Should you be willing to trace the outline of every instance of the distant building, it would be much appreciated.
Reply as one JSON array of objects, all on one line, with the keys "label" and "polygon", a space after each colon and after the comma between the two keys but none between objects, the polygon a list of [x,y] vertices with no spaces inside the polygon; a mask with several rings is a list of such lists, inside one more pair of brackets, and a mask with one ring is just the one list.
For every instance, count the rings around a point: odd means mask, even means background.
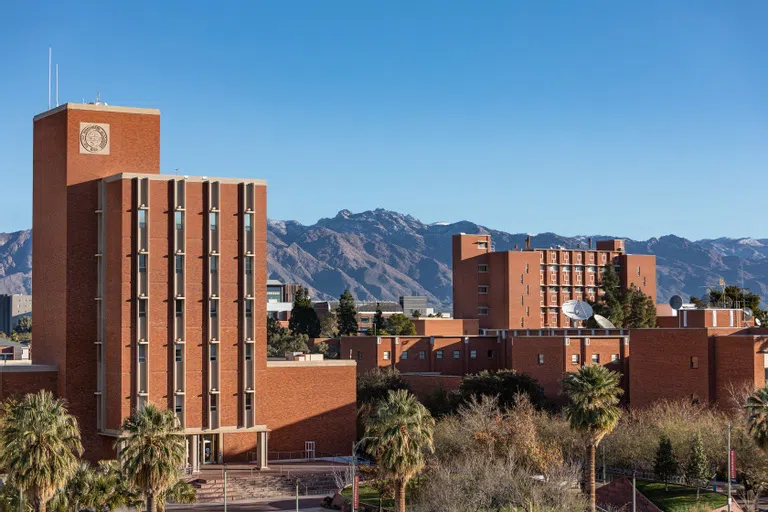
[{"label": "distant building", "polygon": [[[390,301],[356,301],[355,306],[357,314],[358,331],[362,333],[373,327],[373,320],[378,308],[382,311],[382,315],[385,319],[395,314],[403,314],[403,308],[398,302]],[[319,318],[322,318],[335,311],[338,307],[340,301],[320,301],[312,304]]]},{"label": "distant building", "polygon": [[296,292],[299,286],[298,284],[284,283],[278,280],[269,279],[267,282],[267,315],[282,322],[289,322]]},{"label": "distant building", "polygon": [[409,317],[413,317],[415,312],[418,312],[419,316],[426,316],[432,313],[433,309],[428,307],[426,296],[400,296],[399,303],[403,310],[403,314]]},{"label": "distant building", "polygon": [[6,338],[0,338],[0,361],[23,361],[30,362],[30,346],[29,342],[16,342]]},{"label": "distant building", "polygon": [[656,294],[656,267],[655,256],[626,254],[623,240],[604,240],[596,242],[596,248],[565,248],[531,249],[527,242],[525,250],[493,251],[490,235],[474,235],[460,234],[452,237],[454,318],[479,318],[481,329],[537,329],[542,327],[559,328],[583,327],[583,323],[571,320],[563,314],[560,307],[565,302],[572,299],[594,301],[601,295],[600,283],[604,269],[612,264],[619,277],[622,287],[626,289],[633,285],[655,300]]},{"label": "distant building", "polygon": [[8,294],[4,295],[0,295],[0,331],[9,334],[18,326],[19,320],[24,316],[31,316],[32,308],[32,299],[31,295],[13,294]]}]

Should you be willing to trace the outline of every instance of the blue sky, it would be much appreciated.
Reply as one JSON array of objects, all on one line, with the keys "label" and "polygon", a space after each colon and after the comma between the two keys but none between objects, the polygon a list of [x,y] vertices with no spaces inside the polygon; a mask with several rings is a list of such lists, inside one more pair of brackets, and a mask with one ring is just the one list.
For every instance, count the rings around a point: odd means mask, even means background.
[{"label": "blue sky", "polygon": [[4,2],[0,20],[0,93],[5,101],[0,118],[0,178],[6,191],[0,209],[0,232],[31,227],[31,118],[47,108],[47,52],[50,45],[60,66],[60,102],[94,100],[98,89],[109,104],[160,108],[162,115],[162,172],[261,178],[269,181],[269,217],[311,223],[345,208],[356,212],[381,207],[412,214],[426,222],[468,220],[511,232],[601,233],[643,238],[671,233],[692,238],[727,236],[768,237],[764,179],[768,161],[767,2],[677,1],[380,1],[120,2]]}]

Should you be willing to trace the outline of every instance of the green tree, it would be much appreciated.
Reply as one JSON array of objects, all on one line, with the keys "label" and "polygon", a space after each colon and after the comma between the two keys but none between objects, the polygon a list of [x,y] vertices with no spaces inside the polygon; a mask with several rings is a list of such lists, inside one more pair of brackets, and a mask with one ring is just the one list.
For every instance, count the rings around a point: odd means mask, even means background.
[{"label": "green tree", "polygon": [[603,267],[602,276],[599,283],[603,293],[596,301],[591,303],[594,312],[603,316],[613,323],[617,327],[622,327],[625,315],[626,298],[622,292],[620,280],[612,264]]},{"label": "green tree", "polygon": [[376,335],[386,333],[386,322],[384,318],[383,313],[380,307],[379,303],[377,303],[376,310],[373,319],[373,335]]},{"label": "green tree", "polygon": [[509,408],[516,404],[518,395],[522,393],[528,396],[532,404],[539,406],[543,405],[545,399],[543,389],[536,379],[525,373],[521,373],[514,370],[505,369],[497,371],[489,371],[485,370],[475,374],[465,375],[456,393],[458,400],[455,406],[469,402],[473,397],[479,400],[481,396],[498,397],[499,405],[503,408]]},{"label": "green tree", "polygon": [[319,337],[321,329],[319,319],[314,309],[306,288],[299,286],[295,294],[293,306],[289,323],[289,328],[293,334],[304,334],[311,338]]},{"label": "green tree", "polygon": [[751,395],[747,399],[745,407],[747,414],[747,419],[748,429],[750,434],[759,448],[768,454],[768,384],[765,387],[756,391]]},{"label": "green tree", "polygon": [[406,512],[406,487],[411,478],[418,474],[424,467],[426,454],[434,451],[433,434],[435,423],[428,410],[411,394],[405,390],[389,391],[386,398],[380,402],[366,422],[366,451],[376,459],[378,469],[395,483],[397,502],[397,511]]},{"label": "green tree", "polygon": [[115,448],[120,447],[118,458],[124,475],[133,487],[140,490],[146,500],[147,512],[157,512],[158,502],[164,500],[164,494],[179,481],[186,456],[185,434],[172,410],[162,410],[150,403],[145,406],[123,422],[121,434],[115,444]]},{"label": "green tree", "polygon": [[651,328],[656,327],[656,311],[655,300],[645,294],[638,288],[633,285],[625,292],[625,316],[623,323],[623,328]]},{"label": "green tree", "polygon": [[193,504],[197,502],[196,492],[193,486],[182,479],[178,479],[176,483],[165,491],[162,496],[162,499],[158,501],[158,512],[165,512],[165,501],[171,501],[178,504]]},{"label": "green tree", "polygon": [[321,354],[323,355],[325,359],[339,359],[338,345],[325,342],[318,342],[320,343],[315,343],[311,350],[312,353]]},{"label": "green tree", "polygon": [[623,391],[620,386],[620,374],[598,365],[581,366],[578,371],[567,373],[563,380],[563,391],[570,401],[565,409],[566,416],[572,429],[582,432],[586,439],[588,473],[586,487],[588,491],[591,511],[596,511],[595,462],[595,454],[600,441],[615,428],[621,415],[621,409],[617,406]]},{"label": "green tree", "polygon": [[335,314],[332,312],[320,318],[320,322],[321,328],[320,337],[328,338],[332,338],[336,337],[338,333],[336,332],[337,323]]},{"label": "green tree", "polygon": [[267,340],[269,341],[274,337],[280,335],[285,334],[286,330],[280,323],[279,320],[268,314],[267,319]]},{"label": "green tree", "polygon": [[408,383],[403,379],[398,370],[390,367],[382,368],[377,367],[357,377],[357,400],[358,406],[365,404],[374,403],[379,401],[388,395],[389,391],[396,390],[410,390]]},{"label": "green tree", "polygon": [[418,310],[414,310],[412,313],[412,318],[415,319],[420,319],[421,315],[421,312]]},{"label": "green tree", "polygon": [[83,452],[80,436],[80,432],[76,418],[69,413],[63,400],[54,398],[51,392],[44,390],[34,394],[27,394],[21,401],[7,400],[0,407],[0,465],[8,475],[9,480],[19,486],[36,511],[45,511],[48,503],[58,489],[64,487],[67,482],[77,471],[79,464],[78,458]]},{"label": "green tree", "polygon": [[[768,325],[768,311],[760,307],[761,303],[760,295],[748,291],[737,286],[726,286],[724,294],[723,290],[711,289],[709,292],[710,302],[714,304],[721,304],[728,307],[750,308],[753,312],[755,317],[761,320],[764,324]],[[710,304],[706,304],[697,297],[691,296],[689,301],[698,307],[706,307]]]},{"label": "green tree", "polygon": [[32,317],[24,315],[20,318],[18,323],[14,330],[19,333],[32,333]]},{"label": "green tree", "polygon": [[308,348],[309,338],[304,334],[294,334],[286,332],[285,333],[275,336],[268,341],[267,350],[268,357],[283,357],[286,352],[296,352],[309,353],[310,351],[309,346]]},{"label": "green tree", "polygon": [[339,336],[347,336],[357,334],[358,328],[357,315],[354,298],[347,288],[340,297],[339,305],[336,310],[337,327]]},{"label": "green tree", "polygon": [[691,449],[688,462],[686,469],[686,480],[691,484],[696,486],[697,492],[697,501],[700,493],[700,488],[705,486],[709,479],[710,468],[705,454],[704,445],[700,432],[697,430],[691,442]]},{"label": "green tree", "polygon": [[412,335],[416,334],[415,326],[412,320],[406,316],[398,313],[399,314],[394,314],[389,317],[386,322],[386,331],[390,334],[395,336],[404,335]]},{"label": "green tree", "polygon": [[669,479],[677,474],[679,464],[674,454],[672,444],[668,435],[662,434],[657,447],[654,463],[654,472],[656,476],[664,481],[666,490],[668,490]]}]

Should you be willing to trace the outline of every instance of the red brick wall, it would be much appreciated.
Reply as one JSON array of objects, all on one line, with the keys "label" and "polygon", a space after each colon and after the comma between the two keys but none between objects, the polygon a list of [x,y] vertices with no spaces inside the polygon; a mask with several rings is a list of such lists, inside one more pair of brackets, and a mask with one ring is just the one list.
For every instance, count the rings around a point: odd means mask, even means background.
[{"label": "red brick wall", "polygon": [[424,318],[413,321],[416,330],[416,334],[424,336],[443,336],[466,335],[475,335],[479,334],[479,324],[477,319],[461,319]]},{"label": "red brick wall", "polygon": [[656,299],[656,258],[652,255],[624,255],[619,257],[621,268],[620,276],[622,284],[625,288],[629,288],[632,284],[655,301]]},{"label": "red brick wall", "polygon": [[[566,358],[570,365],[570,355],[566,354],[567,350],[580,351],[576,343],[568,347],[564,347],[564,339],[560,337],[521,337],[512,339],[512,369],[522,373],[526,373],[537,379],[544,390],[545,395],[553,398],[559,395],[561,387],[560,383],[566,367]],[[544,364],[538,364],[538,354],[544,354]]]},{"label": "red brick wall", "polygon": [[348,453],[356,434],[356,375],[354,366],[307,367],[267,368],[261,382],[261,391],[264,402],[263,422],[271,429],[269,444],[269,451],[285,451],[304,450],[304,441],[316,441],[316,452],[321,453]]},{"label": "red brick wall", "polygon": [[[689,399],[693,396],[703,401],[712,401],[710,381],[712,377],[710,366],[711,343],[706,329],[690,328],[686,329],[632,329],[630,333],[631,356],[630,360],[630,402],[633,408],[642,408],[660,399]],[[698,369],[691,369],[691,357],[698,357]]]},{"label": "red brick wall", "polygon": [[30,371],[26,367],[20,372],[18,368],[6,367],[0,370],[0,399],[13,398],[19,398],[28,393],[35,393],[43,389],[48,390],[56,394],[57,392],[57,371]]},{"label": "red brick wall", "polygon": [[432,393],[437,389],[441,387],[448,392],[458,389],[463,379],[461,376],[439,375],[420,375],[409,374],[403,375],[403,379],[407,382],[412,392],[421,399]]},{"label": "red brick wall", "polygon": [[730,336],[714,336],[715,350],[715,383],[716,391],[715,398],[720,402],[726,405],[729,401],[732,389],[737,391],[745,384],[750,386],[754,389],[765,387],[765,377],[764,354],[760,353],[766,341],[764,337],[747,335],[742,336],[734,335]]}]

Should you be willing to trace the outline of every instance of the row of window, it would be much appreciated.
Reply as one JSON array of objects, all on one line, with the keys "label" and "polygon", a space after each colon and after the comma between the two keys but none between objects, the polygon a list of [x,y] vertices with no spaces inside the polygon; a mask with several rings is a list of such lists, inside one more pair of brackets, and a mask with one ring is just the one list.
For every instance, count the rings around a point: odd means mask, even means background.
[{"label": "row of window", "polygon": [[[444,350],[437,350],[435,353],[436,359],[444,359]],[[461,359],[461,350],[453,350],[453,359]],[[383,360],[391,360],[391,351],[383,351]],[[401,352],[401,359],[404,360],[410,359],[408,350]],[[422,360],[426,359],[426,351],[418,351],[418,359]],[[470,359],[477,359],[477,350],[470,350]],[[490,359],[494,357],[494,351],[490,348],[487,352],[487,357]],[[363,360],[363,352],[358,350],[358,360]]]},{"label": "row of window", "polygon": [[[580,364],[580,354],[571,354],[571,364],[576,365]],[[591,354],[591,362],[594,364],[600,364],[600,354]],[[539,365],[544,365],[544,354],[539,353],[537,357],[537,361]],[[611,354],[611,362],[617,362],[619,359],[619,354]]]}]

